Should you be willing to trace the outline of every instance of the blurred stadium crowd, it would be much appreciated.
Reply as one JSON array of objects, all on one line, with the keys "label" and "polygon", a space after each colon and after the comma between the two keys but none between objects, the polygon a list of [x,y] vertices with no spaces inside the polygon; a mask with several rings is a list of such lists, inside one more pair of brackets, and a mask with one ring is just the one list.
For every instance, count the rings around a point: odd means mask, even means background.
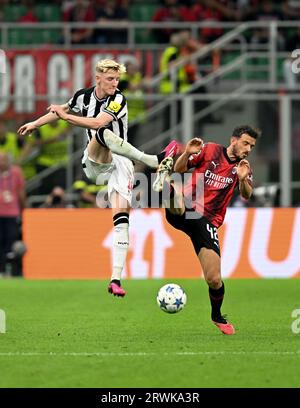
[{"label": "blurred stadium crowd", "polygon": [[[267,0],[260,1],[256,0],[152,0],[145,2],[138,0],[93,0],[55,1],[51,2],[30,0],[0,0],[0,22],[32,23],[47,22],[58,22],[99,23],[98,28],[80,28],[72,30],[72,44],[117,44],[127,43],[127,32],[124,28],[131,22],[150,21],[159,23],[170,22],[206,22],[247,21],[296,20],[300,18],[300,9],[297,1],[281,0],[274,2]],[[35,33],[29,29],[25,36],[18,37],[17,31],[14,35],[21,43],[29,43],[45,37],[45,42],[54,43],[63,43],[63,32],[58,29],[49,33],[48,29]],[[156,41],[160,43],[166,43],[170,41],[170,37],[174,30],[169,28],[149,32],[148,42]],[[204,28],[198,33],[202,42],[210,42],[223,34],[222,29]],[[111,31],[108,28],[111,23],[118,23],[123,29]],[[258,32],[254,41],[264,40],[262,35]]]}]

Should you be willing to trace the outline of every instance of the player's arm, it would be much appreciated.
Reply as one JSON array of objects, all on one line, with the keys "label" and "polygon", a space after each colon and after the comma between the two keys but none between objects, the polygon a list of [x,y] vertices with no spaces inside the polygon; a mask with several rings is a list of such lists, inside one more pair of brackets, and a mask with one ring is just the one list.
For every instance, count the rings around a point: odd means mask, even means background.
[{"label": "player's arm", "polygon": [[60,105],[50,105],[48,110],[56,115],[62,119],[73,125],[81,127],[93,129],[97,129],[101,127],[104,127],[114,120],[113,116],[105,112],[101,112],[96,118],[77,116],[73,114],[68,113],[61,109]]},{"label": "player's arm", "polygon": [[237,168],[237,173],[239,180],[239,189],[241,197],[245,199],[249,199],[251,196],[253,191],[251,179],[251,171],[249,163],[247,160],[241,160],[238,165]]},{"label": "player's arm", "polygon": [[[34,121],[26,123],[18,129],[18,134],[25,136],[31,133],[38,128],[46,124],[54,121],[58,119],[57,115],[52,112],[50,112],[40,117]],[[67,112],[69,111],[69,107],[68,104],[62,104],[64,105],[59,105],[62,111]]]},{"label": "player's arm", "polygon": [[179,173],[183,173],[187,171],[189,169],[188,164],[190,156],[194,154],[198,154],[202,151],[203,143],[202,139],[198,138],[192,138],[187,144],[185,150],[182,154],[177,160],[174,167],[174,171]]}]

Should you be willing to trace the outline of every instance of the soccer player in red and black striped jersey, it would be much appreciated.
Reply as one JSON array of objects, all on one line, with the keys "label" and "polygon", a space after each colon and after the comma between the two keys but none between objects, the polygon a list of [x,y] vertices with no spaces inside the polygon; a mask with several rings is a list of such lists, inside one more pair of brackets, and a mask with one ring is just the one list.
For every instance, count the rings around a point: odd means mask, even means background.
[{"label": "soccer player in red and black striped jersey", "polygon": [[[256,144],[256,140],[261,132],[249,126],[240,126],[235,128],[230,139],[230,144],[227,148],[215,143],[205,143],[199,138],[195,138],[189,141],[182,153],[175,162],[174,171],[180,173],[186,173],[189,169],[193,169],[191,177],[183,187],[182,191],[178,191],[175,185],[171,184],[171,200],[166,212],[167,221],[176,228],[184,232],[190,237],[202,267],[205,279],[209,287],[209,295],[212,309],[211,316],[213,323],[225,334],[234,334],[235,329],[221,313],[221,307],[225,291],[221,275],[220,251],[217,230],[222,225],[226,211],[234,192],[234,188],[238,187],[241,196],[245,199],[249,199],[252,194],[252,173],[249,163],[246,158]],[[164,177],[164,167],[166,162],[168,168],[171,160],[169,156],[163,160],[158,169],[157,178]],[[155,185],[159,184],[157,179]],[[196,201],[193,197],[197,197]]]}]

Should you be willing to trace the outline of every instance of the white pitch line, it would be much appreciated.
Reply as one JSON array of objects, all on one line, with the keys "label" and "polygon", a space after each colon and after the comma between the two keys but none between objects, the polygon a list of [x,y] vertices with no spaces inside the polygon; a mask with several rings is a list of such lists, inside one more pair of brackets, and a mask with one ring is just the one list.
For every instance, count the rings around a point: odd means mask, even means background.
[{"label": "white pitch line", "polygon": [[164,352],[160,353],[144,352],[121,352],[117,353],[111,352],[0,352],[0,357],[25,357],[38,356],[51,357],[55,356],[60,357],[73,357],[110,357],[114,356],[123,357],[137,357],[160,356],[189,356],[224,355],[279,355],[287,356],[291,355],[293,356],[297,355],[300,356],[300,349],[295,351],[210,351],[188,352]]}]

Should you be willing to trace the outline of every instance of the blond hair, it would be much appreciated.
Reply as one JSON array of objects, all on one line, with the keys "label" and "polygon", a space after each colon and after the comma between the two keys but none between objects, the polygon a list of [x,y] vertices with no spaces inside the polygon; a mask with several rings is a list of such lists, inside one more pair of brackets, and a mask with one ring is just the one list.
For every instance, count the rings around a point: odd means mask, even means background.
[{"label": "blond hair", "polygon": [[126,68],[124,64],[121,64],[113,60],[109,59],[105,59],[97,62],[96,67],[96,71],[99,73],[105,73],[109,71],[110,70],[112,70],[121,74],[125,73],[126,72]]}]

